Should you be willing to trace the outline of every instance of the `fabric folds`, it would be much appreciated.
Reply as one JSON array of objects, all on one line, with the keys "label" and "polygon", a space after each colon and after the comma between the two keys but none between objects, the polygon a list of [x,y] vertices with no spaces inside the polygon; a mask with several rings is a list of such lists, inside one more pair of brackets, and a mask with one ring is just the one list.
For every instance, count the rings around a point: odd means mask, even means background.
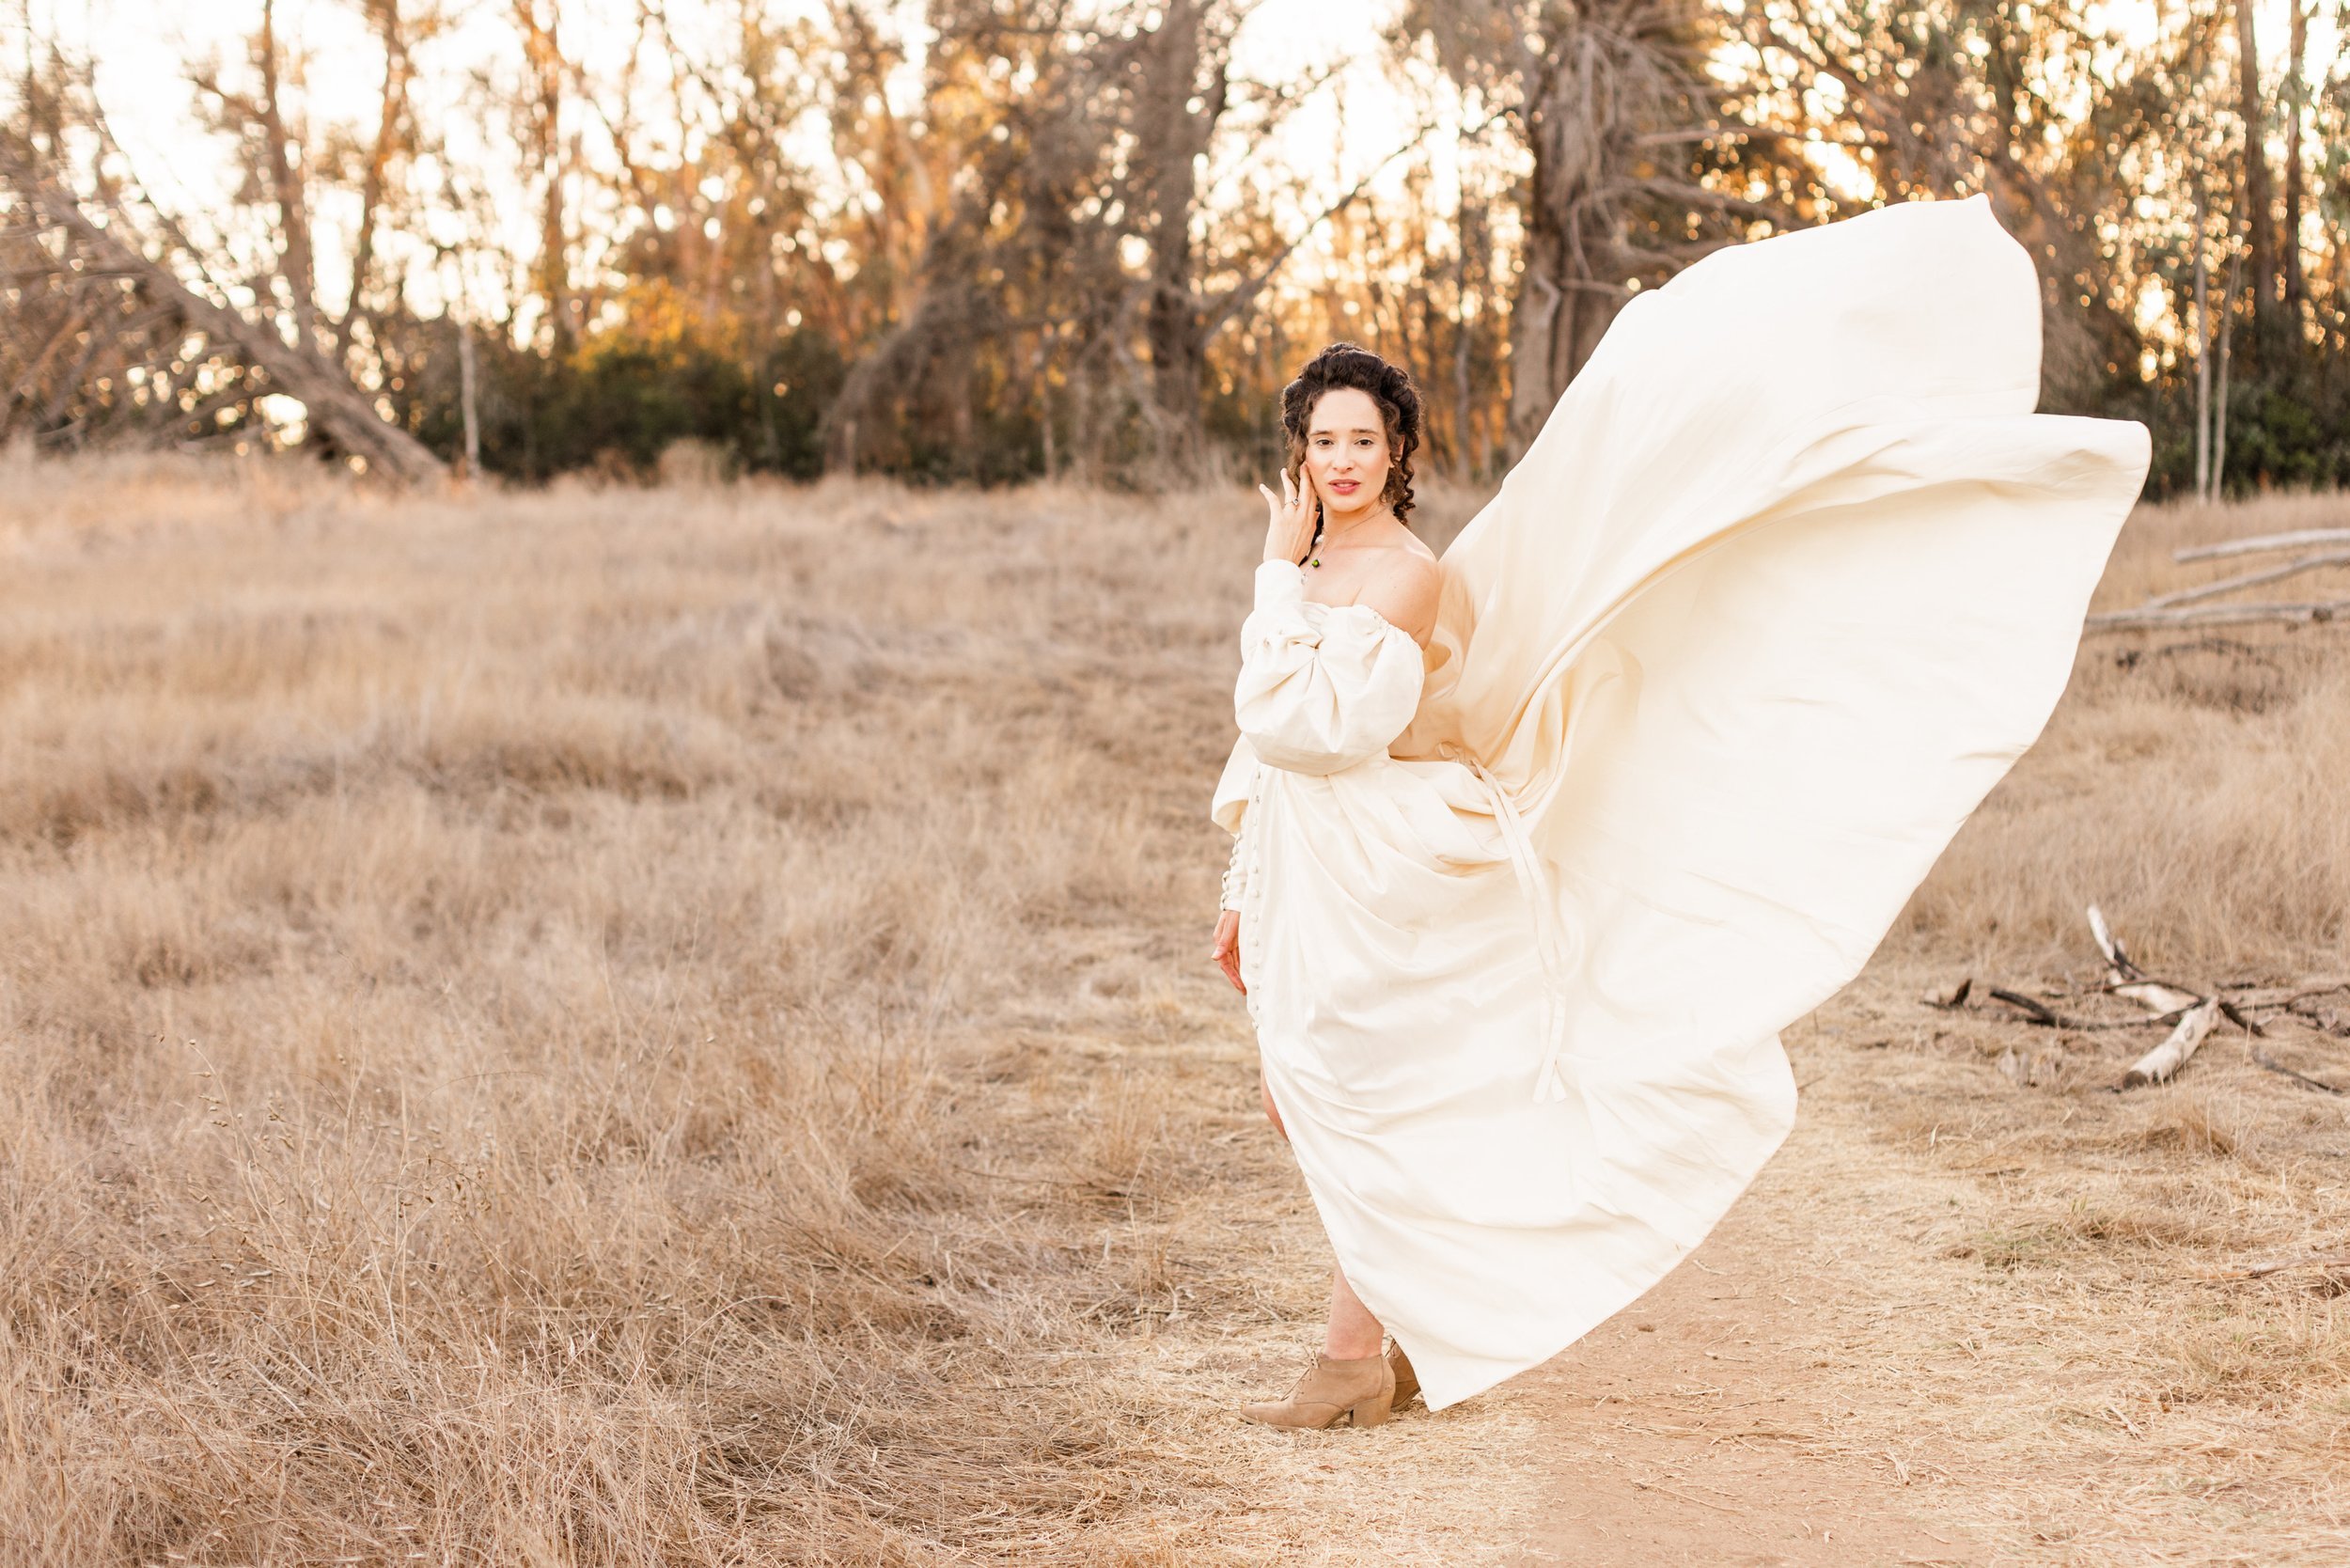
[{"label": "fabric folds", "polygon": [[1793,1125],[1794,1090],[1777,1032],[1851,980],[1965,819],[2039,732],[2067,679],[2085,606],[2148,463],[2142,426],[2037,415],[2040,296],[2030,262],[1980,199],[1910,204],[1716,253],[1629,304],[1496,496],[1446,552],[1438,626],[1425,652],[1368,607],[1314,604],[1288,562],[1260,567],[1235,691],[1236,742],[1211,807],[1235,835],[1242,969],[1267,1080],[1314,1201],[1350,1281],[1410,1355],[1435,1408],[1553,1356],[1664,1277],[1717,1220]]}]

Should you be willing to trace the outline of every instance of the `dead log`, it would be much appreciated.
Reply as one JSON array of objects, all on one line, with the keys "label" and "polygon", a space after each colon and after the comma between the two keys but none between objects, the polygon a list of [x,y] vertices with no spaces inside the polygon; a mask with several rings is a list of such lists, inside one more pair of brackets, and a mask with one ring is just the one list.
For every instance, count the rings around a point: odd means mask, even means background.
[{"label": "dead log", "polygon": [[2109,994],[2137,1003],[2154,1016],[2175,1014],[2205,999],[2203,995],[2158,980],[2143,979],[2118,983],[2109,982],[2107,988]]},{"label": "dead log", "polygon": [[2236,605],[2186,606],[2168,609],[2139,609],[2097,613],[2085,618],[2084,632],[2091,633],[2237,625],[2273,622],[2299,626],[2350,618],[2350,599],[2318,602],[2262,603]]},{"label": "dead log", "polygon": [[2176,590],[2149,599],[2141,608],[2149,611],[2168,608],[2221,596],[2247,588],[2266,584],[2324,568],[2350,565],[2350,552],[2338,551],[2306,556],[2285,565],[2242,573],[2189,588]]},{"label": "dead log", "polygon": [[2139,1058],[2124,1074],[2122,1087],[2134,1088],[2163,1082],[2176,1074],[2196,1052],[2219,1017],[2219,1003],[2217,997],[2200,1004],[2184,1016],[2164,1042]]},{"label": "dead log", "polygon": [[2174,550],[2173,560],[2180,563],[2315,546],[2350,546],[2350,527],[2295,531],[2275,535],[2250,537],[2206,545],[2186,547]]}]

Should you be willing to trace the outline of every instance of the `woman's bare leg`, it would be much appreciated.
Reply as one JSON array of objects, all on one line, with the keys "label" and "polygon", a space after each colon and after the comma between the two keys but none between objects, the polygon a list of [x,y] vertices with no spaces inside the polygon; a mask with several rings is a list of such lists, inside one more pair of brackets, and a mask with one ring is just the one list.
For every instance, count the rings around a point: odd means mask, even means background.
[{"label": "woman's bare leg", "polygon": [[1328,1324],[1323,1354],[1332,1359],[1359,1359],[1382,1355],[1384,1347],[1384,1326],[1358,1299],[1340,1268],[1334,1267]]},{"label": "woman's bare leg", "polygon": [[[1384,1326],[1363,1305],[1340,1269],[1334,1267],[1329,1315],[1323,1354],[1334,1359],[1358,1359],[1383,1354],[1385,1335]],[[1270,1091],[1269,1082],[1260,1078],[1264,1111],[1277,1133],[1286,1140],[1286,1130]]]}]

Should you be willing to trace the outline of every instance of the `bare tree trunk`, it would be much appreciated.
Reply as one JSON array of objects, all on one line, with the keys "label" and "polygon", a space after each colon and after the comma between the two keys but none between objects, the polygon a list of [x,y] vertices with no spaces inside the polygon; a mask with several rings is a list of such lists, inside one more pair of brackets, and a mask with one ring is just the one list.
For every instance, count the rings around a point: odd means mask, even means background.
[{"label": "bare tree trunk", "polygon": [[2290,0],[2289,51],[2283,107],[2286,116],[2284,215],[2282,248],[2284,298],[2295,307],[2306,298],[2306,283],[2302,265],[2301,236],[2305,193],[2302,138],[2308,91],[2304,64],[2310,7],[2315,0]]},{"label": "bare tree trunk", "polygon": [[282,112],[278,53],[274,27],[274,0],[263,0],[256,54],[262,85],[258,109],[272,195],[277,207],[281,242],[281,273],[288,285],[298,343],[313,353],[320,349],[320,320],[315,296],[315,263],[298,151],[293,145]]},{"label": "bare tree trunk", "polygon": [[540,216],[540,243],[534,281],[548,315],[553,343],[559,352],[571,343],[573,330],[564,184],[569,170],[563,144],[561,120],[567,72],[557,34],[560,10],[551,6],[543,21],[540,13],[540,0],[515,0],[515,16],[529,69],[523,109],[530,138],[526,153],[543,185]]},{"label": "bare tree trunk", "polygon": [[461,409],[462,420],[464,447],[464,476],[469,481],[478,478],[480,463],[479,425],[478,408],[478,365],[472,328],[469,321],[461,319],[459,325],[459,342],[461,383]]},{"label": "bare tree trunk", "polygon": [[1152,390],[1169,460],[1186,464],[1198,461],[1203,442],[1201,399],[1209,325],[1197,288],[1190,223],[1198,203],[1198,156],[1206,147],[1207,133],[1225,110],[1226,69],[1220,57],[1214,64],[1214,80],[1201,92],[1200,74],[1205,58],[1200,0],[1168,0],[1152,39],[1144,131],[1153,148],[1148,186],[1152,269],[1144,328],[1152,363]]},{"label": "bare tree trunk", "polygon": [[[2218,347],[2218,375],[2214,412],[2215,429],[2210,500],[2217,501],[2223,492],[2229,416],[2229,385],[2232,355],[2231,345],[2233,314],[2232,309],[2223,308]],[[2223,301],[2232,303],[2237,287],[2240,258],[2231,257]]]},{"label": "bare tree trunk", "polygon": [[1566,247],[1554,235],[1532,238],[1527,249],[1526,276],[1510,321],[1512,388],[1508,424],[1509,446],[1513,457],[1527,447],[1540,431],[1564,386],[1557,367],[1567,356],[1560,351],[1570,330],[1567,290],[1555,278]]},{"label": "bare tree trunk", "polygon": [[370,320],[364,300],[373,274],[379,213],[384,198],[390,163],[400,139],[406,114],[406,94],[410,67],[400,0],[369,0],[368,10],[385,55],[378,127],[360,190],[360,211],[351,272],[350,295],[336,330],[337,351],[349,353],[354,321]]},{"label": "bare tree trunk", "polygon": [[2205,192],[2200,175],[2195,187],[2194,224],[2194,276],[2196,354],[2196,494],[2200,502],[2211,500],[2211,401],[2212,384],[2210,356],[2214,339],[2208,293],[2205,226]]},{"label": "bare tree trunk", "polygon": [[1456,315],[1451,369],[1453,407],[1450,413],[1450,427],[1454,433],[1449,457],[1460,478],[1473,477],[1475,472],[1469,455],[1469,425],[1473,404],[1470,375],[1471,326],[1465,315]]},{"label": "bare tree trunk", "polygon": [[2239,112],[2244,136],[2243,183],[2250,287],[2256,325],[2266,322],[2277,301],[2277,269],[2271,182],[2265,146],[2266,122],[2262,99],[2252,0],[2237,0],[2234,9],[2238,45]]}]

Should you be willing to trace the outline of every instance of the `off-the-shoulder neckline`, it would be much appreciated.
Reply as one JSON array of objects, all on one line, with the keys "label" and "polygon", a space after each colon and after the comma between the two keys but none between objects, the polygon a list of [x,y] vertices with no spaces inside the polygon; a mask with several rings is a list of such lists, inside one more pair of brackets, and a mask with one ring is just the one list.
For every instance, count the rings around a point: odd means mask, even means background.
[{"label": "off-the-shoulder neckline", "polygon": [[1424,651],[1426,646],[1402,628],[1390,620],[1373,607],[1358,602],[1337,605],[1301,597],[1295,603],[1323,610],[1325,614],[1346,611],[1358,611],[1373,619],[1383,628],[1397,634]]}]

